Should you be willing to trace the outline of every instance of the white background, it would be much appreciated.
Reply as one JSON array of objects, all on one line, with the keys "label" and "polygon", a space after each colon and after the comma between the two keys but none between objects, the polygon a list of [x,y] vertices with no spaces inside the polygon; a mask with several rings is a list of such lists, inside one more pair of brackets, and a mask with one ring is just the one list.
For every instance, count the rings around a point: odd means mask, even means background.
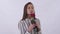
[{"label": "white background", "polygon": [[22,18],[23,12],[23,8],[26,3],[30,1],[34,4],[36,15],[36,17],[40,19],[41,24],[42,34],[60,34],[60,0],[0,0],[0,34],[20,34],[20,31],[18,29],[18,21]]}]

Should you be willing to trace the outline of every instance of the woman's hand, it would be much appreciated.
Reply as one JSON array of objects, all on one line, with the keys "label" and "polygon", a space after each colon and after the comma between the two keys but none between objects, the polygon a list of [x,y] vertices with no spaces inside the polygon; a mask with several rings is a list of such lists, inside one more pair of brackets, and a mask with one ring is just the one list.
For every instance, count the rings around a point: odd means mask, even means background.
[{"label": "woman's hand", "polygon": [[36,23],[36,25],[39,29],[40,28],[40,24],[38,23]]},{"label": "woman's hand", "polygon": [[31,32],[35,26],[35,24],[30,24],[29,28],[28,26],[28,31]]},{"label": "woman's hand", "polygon": [[35,23],[37,24],[30,24],[29,28],[28,26],[28,31],[31,32],[36,25],[38,27],[38,31],[40,31],[40,23]]}]

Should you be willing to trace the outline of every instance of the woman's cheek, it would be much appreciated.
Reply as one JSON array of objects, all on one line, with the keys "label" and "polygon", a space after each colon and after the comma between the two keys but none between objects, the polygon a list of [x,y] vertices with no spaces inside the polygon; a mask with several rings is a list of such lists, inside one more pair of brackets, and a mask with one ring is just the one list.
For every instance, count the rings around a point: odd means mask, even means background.
[{"label": "woman's cheek", "polygon": [[30,11],[27,11],[27,14],[31,14]]}]

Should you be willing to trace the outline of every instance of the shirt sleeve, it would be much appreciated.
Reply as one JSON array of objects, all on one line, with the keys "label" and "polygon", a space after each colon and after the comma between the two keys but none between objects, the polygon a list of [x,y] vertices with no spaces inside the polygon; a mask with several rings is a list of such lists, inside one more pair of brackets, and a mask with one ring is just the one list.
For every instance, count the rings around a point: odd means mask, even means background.
[{"label": "shirt sleeve", "polygon": [[39,19],[36,19],[36,22],[39,23],[40,27],[39,25],[40,32],[39,30],[38,34],[42,34],[41,30],[41,26],[40,21]]},{"label": "shirt sleeve", "polygon": [[26,24],[25,25],[23,21],[20,21],[18,24],[18,28],[20,32],[21,30],[21,34],[29,34],[31,33],[27,31],[27,28],[25,28]]}]

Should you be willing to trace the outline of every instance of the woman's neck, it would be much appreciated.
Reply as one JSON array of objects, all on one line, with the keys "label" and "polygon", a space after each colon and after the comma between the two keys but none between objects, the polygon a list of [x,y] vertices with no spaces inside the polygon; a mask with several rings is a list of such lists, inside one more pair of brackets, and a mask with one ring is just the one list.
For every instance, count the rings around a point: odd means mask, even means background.
[{"label": "woman's neck", "polygon": [[30,19],[35,18],[30,15],[28,15],[28,19]]},{"label": "woman's neck", "polygon": [[33,17],[28,17],[28,19],[33,19]]}]

